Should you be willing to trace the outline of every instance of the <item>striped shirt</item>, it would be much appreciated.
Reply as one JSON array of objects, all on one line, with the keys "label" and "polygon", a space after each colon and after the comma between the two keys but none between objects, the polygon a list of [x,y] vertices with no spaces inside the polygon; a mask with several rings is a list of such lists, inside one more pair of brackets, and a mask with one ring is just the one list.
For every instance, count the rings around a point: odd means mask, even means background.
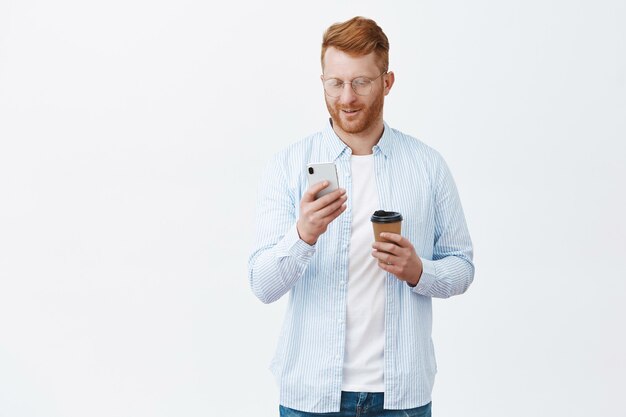
[{"label": "striped shirt", "polygon": [[[249,280],[253,292],[263,303],[272,303],[289,292],[287,309],[278,346],[270,367],[280,388],[280,403],[284,406],[307,412],[337,412],[340,408],[346,317],[348,259],[352,212],[350,166],[351,149],[338,137],[328,122],[325,129],[302,140],[275,155],[268,165],[260,185],[254,246],[249,259]],[[423,264],[423,274],[414,288],[386,272],[385,292],[384,405],[385,409],[407,409],[430,403],[436,370],[435,354],[431,337],[432,321],[432,297],[445,298],[465,292],[473,280],[472,245],[455,184],[447,166],[440,154],[420,141],[391,128],[385,122],[383,135],[373,150],[376,181],[381,209],[403,214],[402,233],[413,245]],[[347,210],[331,223],[313,247],[300,239],[296,227],[300,201],[309,186],[305,167],[309,162],[336,162],[340,185],[347,191]]]}]

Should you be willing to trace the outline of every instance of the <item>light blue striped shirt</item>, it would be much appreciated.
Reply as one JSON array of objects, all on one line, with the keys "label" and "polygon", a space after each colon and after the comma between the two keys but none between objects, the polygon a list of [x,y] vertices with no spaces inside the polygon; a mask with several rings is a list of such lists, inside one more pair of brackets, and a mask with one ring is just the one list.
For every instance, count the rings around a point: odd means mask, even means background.
[{"label": "light blue striped shirt", "polygon": [[[289,300],[278,346],[271,367],[280,388],[280,401],[283,406],[309,412],[338,412],[340,407],[345,333],[349,246],[351,225],[351,188],[350,167],[351,149],[340,140],[328,122],[324,130],[297,142],[275,156],[268,165],[260,185],[255,242],[249,261],[249,280],[253,292],[263,303],[272,303],[289,292]],[[384,404],[385,409],[408,409],[430,403],[436,370],[435,355],[431,338],[432,318],[432,297],[445,298],[465,292],[473,280],[472,245],[455,184],[447,166],[440,154],[420,141],[391,128],[385,122],[383,135],[373,150],[377,186],[381,209],[400,212],[403,216],[402,233],[414,246],[423,263],[423,272],[419,283],[413,288],[389,273],[386,277],[385,293]],[[300,201],[308,186],[306,167],[307,163],[336,161],[340,184],[347,192],[347,209],[312,246],[299,239],[296,227]]]}]

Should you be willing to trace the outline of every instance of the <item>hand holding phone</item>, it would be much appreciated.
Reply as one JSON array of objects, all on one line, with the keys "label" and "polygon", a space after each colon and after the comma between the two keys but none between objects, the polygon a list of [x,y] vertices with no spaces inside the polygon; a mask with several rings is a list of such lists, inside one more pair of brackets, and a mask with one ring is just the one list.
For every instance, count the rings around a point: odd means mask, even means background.
[{"label": "hand holding phone", "polygon": [[[312,245],[316,243],[320,235],[324,233],[330,223],[345,211],[346,207],[345,203],[347,198],[345,190],[338,187],[337,172],[333,163],[322,163],[320,164],[308,164],[307,170],[310,186],[304,194],[300,203],[300,215],[297,221],[296,225],[298,233],[301,239],[310,245]],[[321,183],[326,180],[328,184],[325,188]]]}]

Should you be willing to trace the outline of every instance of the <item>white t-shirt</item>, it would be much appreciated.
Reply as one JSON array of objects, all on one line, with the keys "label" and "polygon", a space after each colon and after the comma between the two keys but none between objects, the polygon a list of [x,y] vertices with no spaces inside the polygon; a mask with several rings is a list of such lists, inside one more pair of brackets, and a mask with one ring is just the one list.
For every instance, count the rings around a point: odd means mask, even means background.
[{"label": "white t-shirt", "polygon": [[351,159],[352,195],[352,216],[349,259],[345,352],[344,357],[342,390],[361,392],[384,392],[384,338],[385,332],[384,321],[385,299],[385,272],[377,266],[377,260],[371,255],[374,238],[370,217],[379,207],[379,202],[376,181],[373,155],[353,155]]}]

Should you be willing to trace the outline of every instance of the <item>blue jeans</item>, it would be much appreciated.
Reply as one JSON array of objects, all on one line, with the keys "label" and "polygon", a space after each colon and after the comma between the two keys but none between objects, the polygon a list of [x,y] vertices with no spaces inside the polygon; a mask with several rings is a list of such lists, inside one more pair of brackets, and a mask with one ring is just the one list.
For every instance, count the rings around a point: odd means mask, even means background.
[{"label": "blue jeans", "polygon": [[286,407],[280,406],[280,417],[379,417],[431,417],[431,403],[416,408],[404,410],[383,410],[384,393],[378,393],[342,392],[341,397],[341,407],[339,412],[323,413],[311,413],[294,410]]}]

